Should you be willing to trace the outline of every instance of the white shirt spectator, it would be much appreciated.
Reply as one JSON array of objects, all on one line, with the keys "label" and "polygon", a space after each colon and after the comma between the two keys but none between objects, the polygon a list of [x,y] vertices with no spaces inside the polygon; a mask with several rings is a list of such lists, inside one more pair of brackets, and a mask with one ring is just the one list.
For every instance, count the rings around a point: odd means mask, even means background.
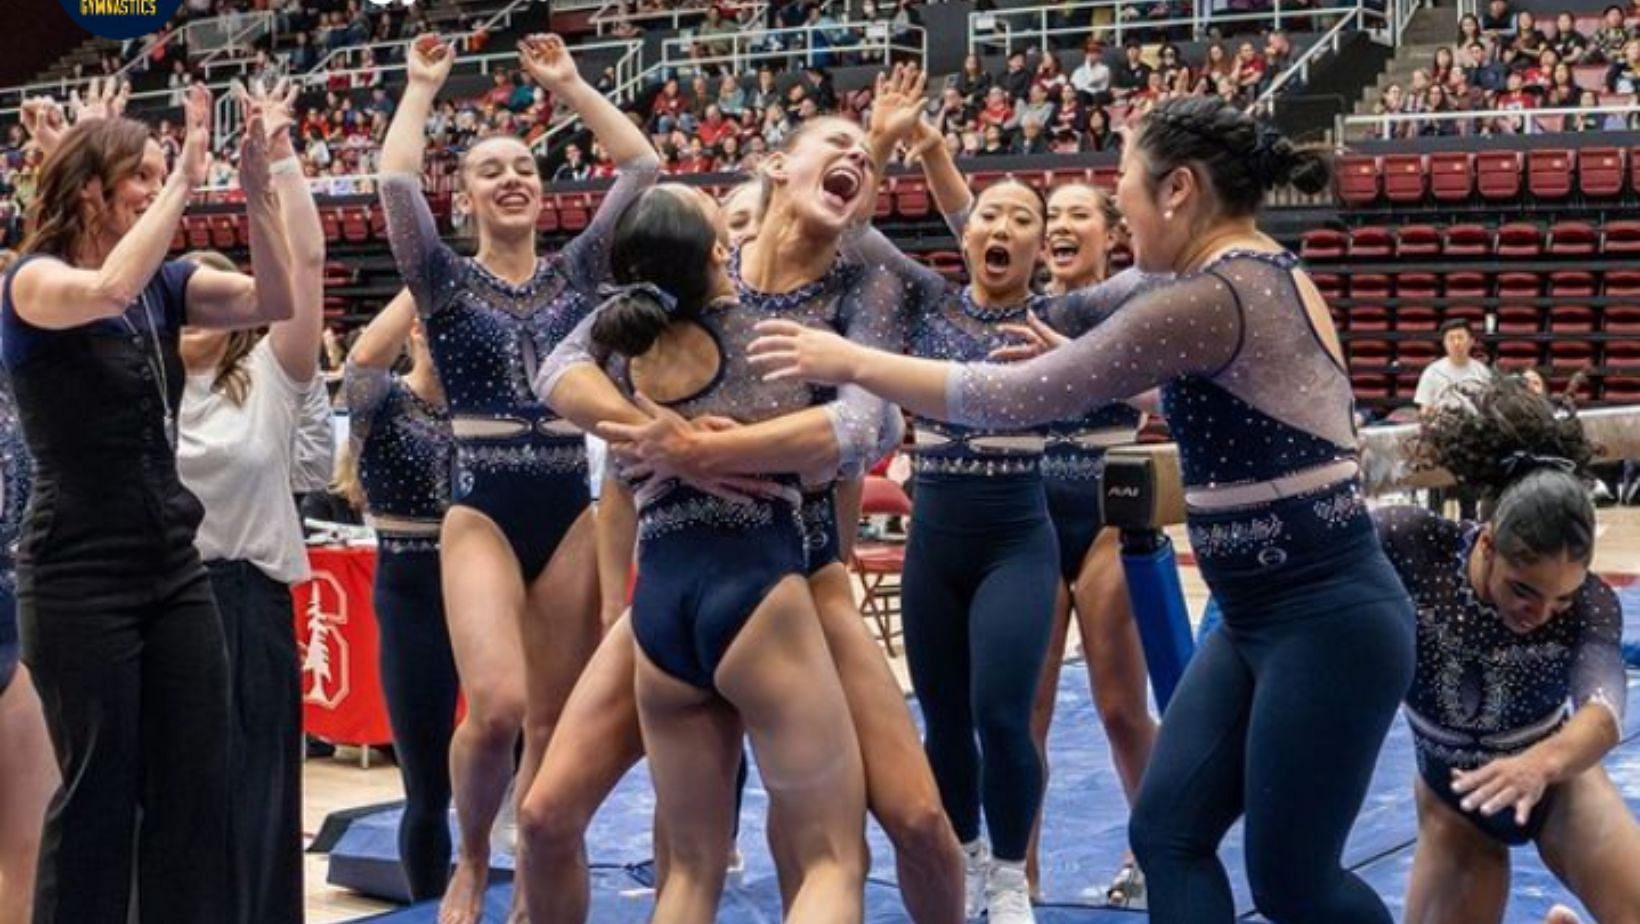
[{"label": "white shirt spectator", "polygon": [[1461,365],[1455,364],[1448,358],[1443,357],[1425,368],[1420,377],[1413,402],[1420,408],[1433,408],[1448,404],[1454,397],[1454,389],[1471,382],[1484,383],[1492,379],[1492,370],[1482,361],[1471,358]]}]

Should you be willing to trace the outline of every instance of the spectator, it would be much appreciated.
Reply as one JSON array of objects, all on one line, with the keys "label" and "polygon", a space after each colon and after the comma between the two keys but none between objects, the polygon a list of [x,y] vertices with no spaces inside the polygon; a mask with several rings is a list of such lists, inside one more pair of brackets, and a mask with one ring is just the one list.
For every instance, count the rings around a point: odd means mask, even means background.
[{"label": "spectator", "polygon": [[734,51],[734,37],[738,31],[733,24],[724,20],[719,8],[714,5],[707,8],[705,21],[698,27],[697,36],[708,56],[721,59],[731,57]]},{"label": "spectator", "polygon": [[685,155],[681,157],[677,172],[685,174],[703,174],[713,172],[714,164],[712,157],[706,151],[701,139],[697,136],[688,141]]},{"label": "spectator", "polygon": [[[1391,84],[1385,90],[1382,97],[1374,106],[1374,113],[1380,115],[1399,115],[1406,111],[1405,91],[1400,84]],[[1404,138],[1410,136],[1412,125],[1407,121],[1387,121],[1383,124],[1382,138]]]},{"label": "spectator", "polygon": [[1026,98],[1032,78],[1026,67],[1026,57],[1024,52],[1014,52],[1008,56],[1005,72],[995,84],[1003,89],[1009,101],[1022,100]]},{"label": "spectator", "polygon": [[771,150],[779,149],[791,131],[792,127],[784,109],[778,102],[770,105],[764,109],[764,118],[760,135]]},{"label": "spectator", "polygon": [[1164,84],[1171,93],[1182,95],[1190,93],[1194,82],[1191,68],[1181,55],[1177,46],[1169,43],[1161,47],[1158,70],[1162,75]]},{"label": "spectator", "polygon": [[1506,89],[1509,69],[1505,62],[1492,59],[1485,45],[1478,43],[1469,46],[1470,74],[1471,82],[1487,94],[1499,93]]},{"label": "spectator", "polygon": [[780,103],[781,97],[776,79],[773,70],[766,66],[758,70],[757,85],[748,99],[750,109],[763,110]]},{"label": "spectator", "polygon": [[977,124],[982,131],[990,127],[1004,129],[1012,124],[1014,119],[1014,108],[1005,88],[1000,86],[994,86],[988,93],[985,107],[978,113]]},{"label": "spectator", "polygon": [[1073,86],[1062,87],[1059,104],[1048,127],[1050,142],[1056,153],[1075,153],[1080,150],[1082,137],[1086,130],[1088,106]]},{"label": "spectator", "polygon": [[686,102],[682,95],[676,78],[669,78],[652,103],[650,133],[660,135],[669,134],[677,125],[685,110]]},{"label": "spectator", "polygon": [[[1446,355],[1424,369],[1420,376],[1414,399],[1421,416],[1428,417],[1439,409],[1466,402],[1463,389],[1490,382],[1493,376],[1490,368],[1470,355],[1475,340],[1466,320],[1451,320],[1441,326],[1441,336]],[[1439,512],[1443,510],[1449,493],[1460,501],[1460,516],[1473,520],[1476,498],[1474,494],[1460,491],[1445,492],[1433,488],[1429,493],[1429,509]]]},{"label": "spectator", "polygon": [[1003,156],[1009,153],[1009,149],[1005,139],[1005,133],[1001,127],[993,124],[986,127],[984,135],[984,145],[980,152],[980,156],[986,157]]},{"label": "spectator", "polygon": [[1483,33],[1506,39],[1512,39],[1516,28],[1516,20],[1507,0],[1490,0],[1480,22]]},{"label": "spectator", "polygon": [[1535,18],[1530,11],[1522,11],[1517,14],[1513,45],[1519,57],[1525,59],[1530,63],[1535,63],[1549,45],[1543,34],[1535,26]]},{"label": "spectator", "polygon": [[[1511,72],[1508,78],[1506,91],[1497,97],[1494,103],[1494,108],[1501,111],[1525,111],[1538,108],[1538,101],[1535,95],[1525,92],[1523,76],[1520,72]],[[1502,117],[1496,120],[1493,133],[1518,134],[1525,131],[1525,121],[1521,118]]]},{"label": "spectator", "polygon": [[1112,127],[1108,113],[1105,109],[1096,107],[1088,110],[1086,139],[1084,143],[1084,150],[1091,152],[1120,151],[1122,138]]},{"label": "spectator", "polygon": [[1250,99],[1255,96],[1267,73],[1267,63],[1260,55],[1251,42],[1243,42],[1239,47],[1236,65],[1236,83],[1239,91]]},{"label": "spectator", "polygon": [[1624,45],[1622,57],[1609,66],[1605,82],[1608,92],[1628,94],[1636,93],[1640,88],[1640,39],[1631,39]]},{"label": "spectator", "polygon": [[389,96],[385,87],[376,87],[372,92],[372,99],[367,108],[371,113],[382,113],[390,119],[396,108],[396,104]]},{"label": "spectator", "polygon": [[1067,83],[1067,79],[1064,74],[1056,55],[1049,52],[1042,55],[1032,82],[1033,87],[1039,86],[1046,90],[1048,99],[1055,99],[1058,95],[1059,88]]},{"label": "spectator", "polygon": [[721,79],[716,102],[717,107],[722,114],[729,118],[738,120],[746,110],[747,98],[746,91],[742,88],[738,79],[732,74],[725,73]]},{"label": "spectator", "polygon": [[960,156],[964,158],[974,158],[980,155],[984,147],[984,138],[977,132],[966,132],[962,137]]},{"label": "spectator", "polygon": [[1451,48],[1443,46],[1436,50],[1430,74],[1430,78],[1433,83],[1449,87],[1453,83],[1455,67],[1454,57]]},{"label": "spectator", "polygon": [[1588,40],[1576,28],[1575,18],[1568,12],[1563,12],[1557,15],[1555,37],[1551,45],[1562,61],[1572,65],[1581,64],[1589,50]]},{"label": "spectator", "polygon": [[[1218,78],[1235,78],[1235,64],[1225,47],[1221,42],[1216,41],[1209,44],[1206,59],[1201,75],[1206,81],[1207,87],[1216,87]],[[1198,79],[1198,85],[1202,82]]]},{"label": "spectator", "polygon": [[1473,14],[1464,14],[1459,21],[1458,39],[1457,43],[1460,48],[1466,48],[1470,45],[1482,41],[1484,36],[1481,28],[1479,19]]},{"label": "spectator", "polygon": [[957,86],[948,85],[943,91],[935,117],[936,124],[943,135],[959,135],[963,132],[971,130],[976,126],[976,114],[972,106],[968,105]]},{"label": "spectator", "polygon": [[[1028,116],[1021,121],[1019,133],[1012,142],[1011,153],[1020,156],[1031,156],[1049,153],[1049,141],[1043,130],[1043,123],[1033,116]],[[1040,88],[1034,87],[1032,93],[1041,92]]]},{"label": "spectator", "polygon": [[[1446,86],[1439,83],[1433,83],[1427,88],[1422,108],[1425,112],[1444,115],[1453,111],[1453,107],[1447,93]],[[1444,118],[1421,121],[1419,134],[1428,137],[1445,137],[1457,135],[1460,131],[1459,120]]]},{"label": "spectator", "polygon": [[1622,8],[1615,5],[1610,5],[1604,9],[1601,25],[1592,38],[1590,49],[1587,56],[1590,63],[1616,63],[1623,61],[1623,51],[1630,38],[1630,32],[1626,24]]},{"label": "spectator", "polygon": [[706,107],[705,116],[697,130],[697,137],[706,147],[715,148],[719,146],[723,139],[737,133],[737,125],[725,119],[717,104]]},{"label": "spectator", "polygon": [[288,54],[287,60],[291,71],[298,74],[305,73],[313,69],[318,62],[318,55],[308,32],[300,31],[295,34],[295,45]]},{"label": "spectator", "polygon": [[804,70],[800,81],[808,96],[813,99],[819,108],[826,111],[834,111],[837,107],[837,96],[832,78],[829,72],[820,67],[809,67]]},{"label": "spectator", "polygon": [[1029,92],[1028,100],[1025,105],[1015,107],[1014,116],[1005,126],[1010,130],[1020,128],[1027,119],[1037,122],[1039,129],[1053,121],[1055,105],[1049,96],[1047,88],[1041,84],[1033,84]]},{"label": "spectator", "polygon": [[724,137],[718,148],[715,172],[733,172],[739,169],[743,160],[739,135],[731,134]]},{"label": "spectator", "polygon": [[1112,89],[1113,75],[1111,69],[1102,59],[1102,46],[1095,39],[1089,39],[1084,49],[1084,61],[1071,75],[1071,85],[1088,105],[1107,105],[1113,100]]},{"label": "spectator", "polygon": [[972,107],[977,107],[983,104],[987,94],[994,82],[992,76],[984,70],[977,55],[970,54],[965,58],[962,71],[956,78],[955,86],[967,104]]},{"label": "spectator", "polygon": [[1148,79],[1152,69],[1142,59],[1143,48],[1137,40],[1129,39],[1124,48],[1124,60],[1115,68],[1113,76],[1113,91],[1116,98],[1122,100],[1144,89],[1148,84]]},{"label": "spectator", "polygon": [[184,105],[187,89],[193,82],[185,61],[180,58],[173,63],[171,74],[168,78],[168,88],[173,91],[170,97],[170,107],[179,110]]}]

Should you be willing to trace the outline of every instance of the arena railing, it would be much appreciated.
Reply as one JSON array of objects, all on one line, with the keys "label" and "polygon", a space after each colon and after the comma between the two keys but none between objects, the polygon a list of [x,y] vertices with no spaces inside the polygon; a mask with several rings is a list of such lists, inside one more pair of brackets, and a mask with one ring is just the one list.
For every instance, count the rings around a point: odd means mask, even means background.
[{"label": "arena railing", "polygon": [[1277,94],[1295,81],[1300,85],[1308,83],[1311,68],[1323,55],[1337,53],[1348,34],[1364,28],[1370,15],[1380,15],[1359,4],[1321,36],[1283,71],[1274,78],[1249,108],[1256,115],[1273,116]]},{"label": "arena railing", "polygon": [[[657,25],[673,30],[681,30],[685,21],[704,19],[712,5],[708,4],[697,7],[674,8],[644,12],[626,12],[626,4],[620,0],[606,0],[588,20],[600,35],[623,22],[636,23],[641,28]],[[767,13],[769,4],[766,0],[741,0],[734,2],[716,5],[729,22],[736,22],[741,12],[750,9],[753,21],[761,20]]]},{"label": "arena railing", "polygon": [[1412,123],[1416,126],[1433,122],[1460,122],[1460,129],[1467,127],[1469,135],[1480,135],[1478,122],[1504,122],[1519,123],[1517,131],[1492,132],[1493,136],[1531,136],[1598,133],[1604,129],[1579,130],[1564,128],[1563,117],[1624,115],[1630,120],[1640,115],[1640,102],[1586,107],[1541,108],[1525,110],[1505,109],[1410,113],[1387,113],[1338,116],[1335,136],[1342,144],[1352,140],[1387,140],[1396,138],[1395,126]]},{"label": "arena railing", "polygon": [[[781,29],[749,29],[704,40],[698,37],[681,37],[664,40],[662,44],[662,60],[648,71],[658,72],[667,68],[677,70],[727,64],[736,75],[744,75],[755,70],[758,63],[769,62],[788,64],[800,58],[806,64],[816,55],[880,55],[885,62],[896,52],[916,56],[919,63],[926,62],[927,33],[918,26],[900,26],[900,31],[911,36],[916,44],[908,44],[898,39],[892,23],[879,20],[841,22],[825,26],[808,25]],[[855,41],[814,48],[810,37],[817,33],[831,33],[848,31]],[[730,44],[729,54],[692,56],[689,49],[702,44]]]},{"label": "arena railing", "polygon": [[[1387,27],[1386,42],[1396,43],[1407,22],[1429,0],[1387,0],[1382,4],[1359,2],[1354,6],[1336,6],[1318,9],[1296,8],[1293,0],[1274,0],[1271,10],[1251,13],[1229,13],[1212,10],[1209,0],[1193,0],[1191,16],[1160,20],[1123,20],[1122,12],[1136,7],[1134,0],[1073,0],[1073,2],[969,13],[968,53],[983,54],[999,51],[1005,55],[1018,48],[1043,47],[1056,38],[1080,39],[1090,35],[1106,36],[1107,44],[1121,45],[1129,33],[1188,28],[1193,40],[1204,40],[1213,26],[1235,23],[1267,23],[1272,29],[1283,29],[1298,21],[1314,23],[1358,9],[1363,10],[1358,24],[1363,28]],[[1110,10],[1114,21],[1086,26],[1054,25],[1055,21],[1071,14]]]}]

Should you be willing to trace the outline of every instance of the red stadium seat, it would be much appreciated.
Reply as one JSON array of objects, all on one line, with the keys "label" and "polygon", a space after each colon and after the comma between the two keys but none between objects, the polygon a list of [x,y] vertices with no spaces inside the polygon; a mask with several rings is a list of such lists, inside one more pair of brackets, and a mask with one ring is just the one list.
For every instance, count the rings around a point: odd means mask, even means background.
[{"label": "red stadium seat", "polygon": [[1348,239],[1344,233],[1336,230],[1322,228],[1304,232],[1301,240],[1300,253],[1301,258],[1307,260],[1323,260],[1327,261],[1341,259],[1345,256]]},{"label": "red stadium seat", "polygon": [[1608,340],[1605,345],[1604,364],[1615,369],[1620,369],[1631,374],[1640,369],[1640,342],[1633,340]]},{"label": "red stadium seat", "polygon": [[1324,299],[1331,300],[1343,297],[1345,289],[1342,276],[1332,273],[1315,273],[1310,276],[1311,280]]},{"label": "red stadium seat", "polygon": [[1607,148],[1582,148],[1579,159],[1579,189],[1582,195],[1588,198],[1612,198],[1620,195],[1624,187],[1626,160],[1623,150],[1615,147]]},{"label": "red stadium seat", "polygon": [[214,214],[209,217],[211,247],[220,251],[230,250],[238,246],[239,240],[236,224],[233,216],[229,214]]},{"label": "red stadium seat", "polygon": [[1607,297],[1640,297],[1640,271],[1632,270],[1613,270],[1607,272],[1604,277],[1604,287],[1603,294]]},{"label": "red stadium seat", "polygon": [[1448,307],[1445,312],[1445,320],[1462,320],[1470,324],[1473,329],[1478,330],[1482,327],[1485,319],[1485,309],[1478,305],[1457,305]]},{"label": "red stadium seat", "polygon": [[179,222],[174,232],[170,248],[171,253],[180,252],[186,250],[188,246],[188,237],[183,223]]},{"label": "red stadium seat", "polygon": [[1112,166],[1099,166],[1092,168],[1090,175],[1090,182],[1095,186],[1113,193],[1119,178],[1119,168]]},{"label": "red stadium seat", "polygon": [[1492,236],[1490,231],[1482,225],[1474,224],[1458,224],[1449,226],[1446,230],[1443,253],[1448,256],[1486,256],[1492,251]]},{"label": "red stadium seat", "polygon": [[1401,257],[1432,257],[1439,254],[1441,245],[1439,230],[1433,225],[1414,224],[1401,226],[1397,234],[1397,255]]},{"label": "red stadium seat", "polygon": [[894,187],[897,213],[902,217],[917,218],[927,216],[931,209],[931,198],[925,182],[921,177],[906,177],[897,179]]},{"label": "red stadium seat", "polygon": [[1542,315],[1538,308],[1531,306],[1506,306],[1498,309],[1496,317],[1496,331],[1501,334],[1534,334],[1542,331]]},{"label": "red stadium seat", "polygon": [[1640,378],[1620,376],[1606,376],[1602,382],[1602,399],[1608,403],[1621,404],[1640,403]]},{"label": "red stadium seat", "polygon": [[1442,152],[1430,154],[1428,167],[1432,196],[1438,203],[1466,202],[1473,194],[1475,182],[1475,170],[1472,155],[1464,152]]},{"label": "red stadium seat", "polygon": [[1568,198],[1572,190],[1577,158],[1576,152],[1568,149],[1535,149],[1528,152],[1528,186],[1533,196],[1540,201],[1558,201]]},{"label": "red stadium seat", "polygon": [[1367,226],[1353,229],[1350,233],[1349,255],[1353,258],[1386,258],[1392,255],[1393,241],[1392,232],[1387,228],[1379,226]]},{"label": "red stadium seat", "polygon": [[1380,173],[1376,157],[1364,155],[1347,155],[1339,159],[1336,172],[1339,198],[1347,208],[1358,208],[1375,204],[1380,196]]},{"label": "red stadium seat", "polygon": [[1395,289],[1396,297],[1404,299],[1433,299],[1439,296],[1439,277],[1433,273],[1420,272],[1398,274],[1395,278]]},{"label": "red stadium seat", "polygon": [[1381,274],[1354,274],[1349,279],[1350,298],[1360,300],[1380,300],[1389,298],[1391,291],[1389,276]]},{"label": "red stadium seat", "polygon": [[1595,312],[1588,307],[1575,305],[1556,305],[1549,308],[1549,328],[1551,333],[1563,334],[1594,333],[1595,327]]},{"label": "red stadium seat", "polygon": [[370,228],[373,239],[380,241],[388,241],[389,237],[384,209],[379,204],[375,204],[370,207]]},{"label": "red stadium seat", "polygon": [[1481,197],[1489,201],[1511,201],[1520,198],[1522,186],[1522,164],[1519,152],[1507,151],[1487,151],[1476,156],[1477,185]]},{"label": "red stadium seat", "polygon": [[1432,340],[1414,339],[1401,341],[1397,344],[1396,361],[1402,368],[1412,367],[1419,370],[1438,359],[1445,349]]},{"label": "red stadium seat", "polygon": [[1582,222],[1559,222],[1552,226],[1549,233],[1548,253],[1557,256],[1591,256],[1596,253],[1599,243],[1599,235],[1592,225]]},{"label": "red stadium seat", "polygon": [[1540,256],[1542,252],[1542,233],[1535,224],[1521,222],[1505,224],[1498,229],[1496,252],[1501,258],[1527,258]]},{"label": "red stadium seat", "polygon": [[211,223],[207,217],[196,215],[184,215],[183,224],[187,234],[187,247],[196,250],[203,250],[212,248],[211,229]]},{"label": "red stadium seat", "polygon": [[555,208],[558,214],[560,229],[566,232],[574,233],[585,229],[590,222],[593,207],[591,197],[584,193],[565,193],[556,196]]},{"label": "red stadium seat", "polygon": [[1353,333],[1374,332],[1386,332],[1390,329],[1389,314],[1387,309],[1380,306],[1355,306],[1350,309],[1348,315],[1348,327]]},{"label": "red stadium seat", "polygon": [[558,214],[549,196],[544,196],[538,214],[536,226],[537,231],[543,233],[551,233],[557,231],[560,226]]},{"label": "red stadium seat", "polygon": [[1542,351],[1538,342],[1526,340],[1505,340],[1497,343],[1497,365],[1501,368],[1517,368],[1537,366],[1541,363]]},{"label": "red stadium seat", "polygon": [[1606,223],[1602,249],[1605,254],[1619,255],[1640,253],[1640,221],[1620,220]]},{"label": "red stadium seat", "polygon": [[1602,329],[1606,334],[1625,334],[1640,335],[1640,304],[1608,306],[1603,312]]},{"label": "red stadium seat", "polygon": [[1352,388],[1358,400],[1365,401],[1382,401],[1390,398],[1390,378],[1382,374],[1371,373],[1365,374],[1358,374],[1352,373],[1351,378]]},{"label": "red stadium seat", "polygon": [[1449,272],[1445,277],[1445,293],[1448,298],[1488,298],[1489,290],[1487,276],[1482,272]]},{"label": "red stadium seat", "polygon": [[1381,168],[1385,198],[1394,204],[1420,204],[1425,196],[1427,187],[1424,161],[1422,155],[1386,155],[1383,159]]},{"label": "red stadium seat", "polygon": [[321,221],[327,243],[332,244],[340,243],[341,238],[341,223],[339,214],[340,210],[335,208],[327,208],[320,211]]},{"label": "red stadium seat", "polygon": [[1432,332],[1438,329],[1440,318],[1439,311],[1435,308],[1420,306],[1398,308],[1396,312],[1395,328],[1402,332]]},{"label": "red stadium seat", "polygon": [[349,243],[366,243],[370,237],[369,214],[367,209],[359,207],[344,207],[341,213],[341,230],[343,239]]},{"label": "red stadium seat", "polygon": [[1595,296],[1597,291],[1594,274],[1585,271],[1567,270],[1551,273],[1549,285],[1549,295],[1558,298],[1590,298]]},{"label": "red stadium seat", "polygon": [[950,279],[956,281],[964,281],[966,274],[966,267],[961,253],[954,251],[934,251],[927,254],[925,259],[928,266]]},{"label": "red stadium seat", "polygon": [[1526,299],[1538,297],[1541,293],[1542,280],[1536,273],[1506,272],[1498,275],[1497,284],[1497,297],[1505,299]]},{"label": "red stadium seat", "polygon": [[1375,339],[1352,339],[1346,343],[1349,360],[1348,364],[1351,369],[1378,369],[1387,367],[1390,363],[1393,349],[1392,341]]}]

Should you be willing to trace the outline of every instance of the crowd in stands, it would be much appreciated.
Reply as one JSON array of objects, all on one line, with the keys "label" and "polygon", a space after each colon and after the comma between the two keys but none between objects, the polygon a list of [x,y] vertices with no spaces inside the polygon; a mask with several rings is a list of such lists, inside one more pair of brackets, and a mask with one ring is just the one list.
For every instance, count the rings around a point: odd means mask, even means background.
[{"label": "crowd in stands", "polygon": [[1529,11],[1512,9],[1509,0],[1489,0],[1480,16],[1463,16],[1454,43],[1438,48],[1428,66],[1412,72],[1408,85],[1391,84],[1374,107],[1374,112],[1414,114],[1494,111],[1524,114],[1480,118],[1410,119],[1386,124],[1381,133],[1388,137],[1516,134],[1530,132],[1584,132],[1640,129],[1640,114],[1587,112],[1549,116],[1524,115],[1538,109],[1591,109],[1602,106],[1631,106],[1640,100],[1640,0],[1630,0],[1628,6],[1610,5],[1597,17],[1584,17],[1565,12],[1540,18]]}]

